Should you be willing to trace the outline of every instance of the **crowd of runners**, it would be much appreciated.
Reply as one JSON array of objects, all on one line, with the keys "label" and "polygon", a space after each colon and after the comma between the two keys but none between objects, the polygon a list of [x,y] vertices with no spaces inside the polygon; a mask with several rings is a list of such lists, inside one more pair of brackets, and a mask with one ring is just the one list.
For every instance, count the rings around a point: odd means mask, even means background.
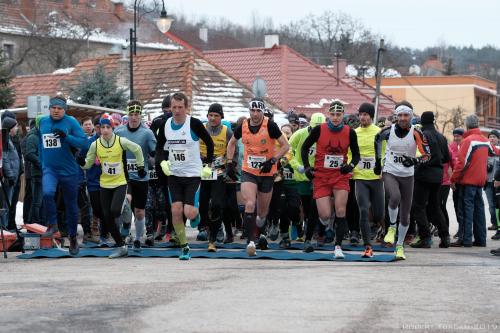
[{"label": "crowd of runners", "polygon": [[[289,112],[286,124],[279,127],[264,100],[256,98],[249,101],[249,114],[232,124],[224,119],[223,105],[215,103],[208,107],[206,124],[190,115],[188,98],[182,93],[175,93],[163,99],[163,114],[149,122],[144,121],[142,102],[134,100],[127,104],[125,116],[105,114],[79,121],[66,114],[67,106],[64,97],[56,96],[50,100],[50,115],[38,117],[30,122],[28,134],[20,140],[15,114],[7,111],[2,114],[2,183],[12,210],[2,216],[2,226],[9,231],[15,228],[15,205],[19,191],[21,173],[25,172],[24,222],[47,225],[46,237],[60,234],[69,238],[69,251],[73,256],[79,254],[78,223],[83,227],[83,242],[114,244],[115,249],[110,258],[127,257],[129,244],[135,252],[162,242],[175,243],[180,249],[179,260],[191,259],[186,223],[197,230],[196,241],[206,241],[208,251],[217,252],[217,243],[232,243],[244,238],[248,256],[255,256],[268,248],[268,241],[278,241],[281,249],[291,248],[293,241],[303,243],[303,252],[313,252],[328,243],[334,243],[334,258],[343,259],[342,244],[363,245],[363,258],[373,257],[373,245],[393,247],[396,259],[406,259],[405,246],[430,249],[434,237],[439,237],[439,248],[486,246],[487,232],[483,191],[488,200],[490,228],[497,231],[491,239],[500,240],[496,194],[500,181],[499,151],[497,147],[500,133],[494,130],[483,137],[475,114],[465,118],[465,129],[455,128],[451,144],[437,129],[433,113],[429,111],[416,115],[411,104],[405,101],[398,103],[391,117],[374,120],[375,106],[369,103],[361,104],[355,115],[346,115],[344,103],[334,99],[326,113],[315,113],[310,116]],[[450,236],[450,221],[446,205],[451,190],[459,232]],[[500,249],[491,252],[500,255]]]}]

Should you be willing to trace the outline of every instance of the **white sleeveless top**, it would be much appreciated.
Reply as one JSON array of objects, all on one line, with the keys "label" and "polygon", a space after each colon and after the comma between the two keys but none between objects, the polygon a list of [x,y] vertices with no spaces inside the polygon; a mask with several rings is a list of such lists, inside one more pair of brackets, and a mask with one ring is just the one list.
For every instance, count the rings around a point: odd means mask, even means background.
[{"label": "white sleeveless top", "polygon": [[163,150],[168,150],[169,154],[169,160],[171,164],[170,170],[174,176],[183,177],[200,177],[202,166],[202,161],[200,155],[200,145],[199,140],[193,140],[191,133],[190,122],[191,117],[187,116],[185,121],[181,128],[176,130],[172,129],[172,125],[173,117],[168,119],[165,125],[165,132],[166,142]]},{"label": "white sleeveless top", "polygon": [[398,177],[408,177],[414,175],[414,167],[407,167],[403,166],[403,155],[410,157],[415,157],[417,146],[414,137],[414,128],[412,125],[407,135],[403,138],[398,137],[395,132],[395,125],[392,125],[389,137],[386,147],[383,172],[386,172]]}]

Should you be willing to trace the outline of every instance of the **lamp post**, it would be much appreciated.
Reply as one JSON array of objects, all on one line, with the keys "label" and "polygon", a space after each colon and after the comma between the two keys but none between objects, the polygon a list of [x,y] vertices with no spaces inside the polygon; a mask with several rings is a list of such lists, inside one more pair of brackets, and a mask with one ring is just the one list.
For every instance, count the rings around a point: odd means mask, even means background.
[{"label": "lamp post", "polygon": [[[130,73],[129,87],[130,91],[130,99],[134,99],[134,95],[133,86],[134,88],[133,79],[134,74],[133,69],[133,58],[136,54],[137,46],[137,4],[138,0],[135,0],[133,10],[134,8],[134,24],[133,28],[130,28],[130,34],[129,38],[130,42],[130,63],[129,67]],[[162,10],[160,14],[160,18],[156,20],[156,25],[162,34],[166,33],[170,29],[171,25],[174,20],[170,17],[168,17],[165,7],[164,0],[162,0]]]},{"label": "lamp post", "polygon": [[336,85],[339,86],[339,60],[342,55],[342,53],[340,52],[336,52],[335,51],[334,56],[336,59]]},{"label": "lamp post", "polygon": [[375,103],[375,109],[374,118],[376,122],[377,120],[378,114],[378,110],[380,103],[380,95],[381,77],[382,55],[382,53],[386,51],[385,47],[384,46],[384,39],[381,39],[380,42],[379,47],[377,51],[376,70],[375,75],[376,82]]}]

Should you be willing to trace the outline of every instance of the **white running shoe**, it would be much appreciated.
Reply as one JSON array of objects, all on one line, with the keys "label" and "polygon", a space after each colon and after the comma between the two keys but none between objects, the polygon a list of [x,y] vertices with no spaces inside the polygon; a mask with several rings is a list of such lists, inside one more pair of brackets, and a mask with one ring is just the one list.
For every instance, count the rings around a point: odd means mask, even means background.
[{"label": "white running shoe", "polygon": [[337,246],[339,245],[335,246],[334,255],[335,259],[344,259],[344,256],[341,246]]},{"label": "white running shoe", "polygon": [[248,256],[256,256],[256,247],[254,242],[252,241],[250,241],[247,246],[246,248],[246,252]]}]

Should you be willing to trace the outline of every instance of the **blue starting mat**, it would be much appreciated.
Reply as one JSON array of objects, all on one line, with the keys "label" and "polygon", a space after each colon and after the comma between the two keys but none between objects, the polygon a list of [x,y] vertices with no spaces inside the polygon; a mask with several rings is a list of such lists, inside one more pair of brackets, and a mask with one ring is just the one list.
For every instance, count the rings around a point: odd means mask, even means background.
[{"label": "blue starting mat", "polygon": [[[249,257],[244,250],[219,250],[215,253],[204,250],[192,250],[191,253],[192,258],[229,259],[247,259],[254,260],[259,259],[282,260],[324,261],[366,262],[390,262],[395,260],[394,254],[377,254],[372,258],[362,258],[360,253],[344,253],[346,258],[335,260],[332,253],[319,253],[321,252],[306,253],[295,251],[287,251],[283,250],[277,251],[270,250],[262,251],[257,251],[257,256],[253,257]],[[177,258],[181,250],[175,249],[143,248],[137,252],[129,248],[128,257],[157,258]],[[51,249],[42,249],[29,253],[20,254],[17,258],[20,259],[53,258],[70,258],[72,257],[67,250],[55,248]],[[88,257],[107,257],[116,249],[108,248],[81,248],[77,258]]]},{"label": "blue starting mat", "polygon": [[[242,243],[231,243],[227,244],[216,244],[217,248],[221,249],[242,250],[246,249],[246,244]],[[85,242],[81,244],[81,248],[109,248],[113,246],[113,244],[100,244],[89,242]],[[374,252],[383,252],[390,253],[394,252],[394,247],[387,248],[380,245],[374,245],[372,248]],[[354,246],[349,244],[342,246],[343,251],[364,251],[364,246]],[[177,244],[166,242],[158,243],[152,248],[178,248]],[[190,243],[189,245],[191,249],[207,249],[209,243]],[[303,243],[299,242],[293,242],[290,248],[286,249],[286,251],[303,250]],[[334,245],[325,245],[320,247],[315,246],[315,251],[328,251],[332,252],[334,249]],[[280,248],[278,243],[269,243],[268,246],[269,250],[285,250]],[[150,247],[143,245],[144,248],[150,248]]]}]

